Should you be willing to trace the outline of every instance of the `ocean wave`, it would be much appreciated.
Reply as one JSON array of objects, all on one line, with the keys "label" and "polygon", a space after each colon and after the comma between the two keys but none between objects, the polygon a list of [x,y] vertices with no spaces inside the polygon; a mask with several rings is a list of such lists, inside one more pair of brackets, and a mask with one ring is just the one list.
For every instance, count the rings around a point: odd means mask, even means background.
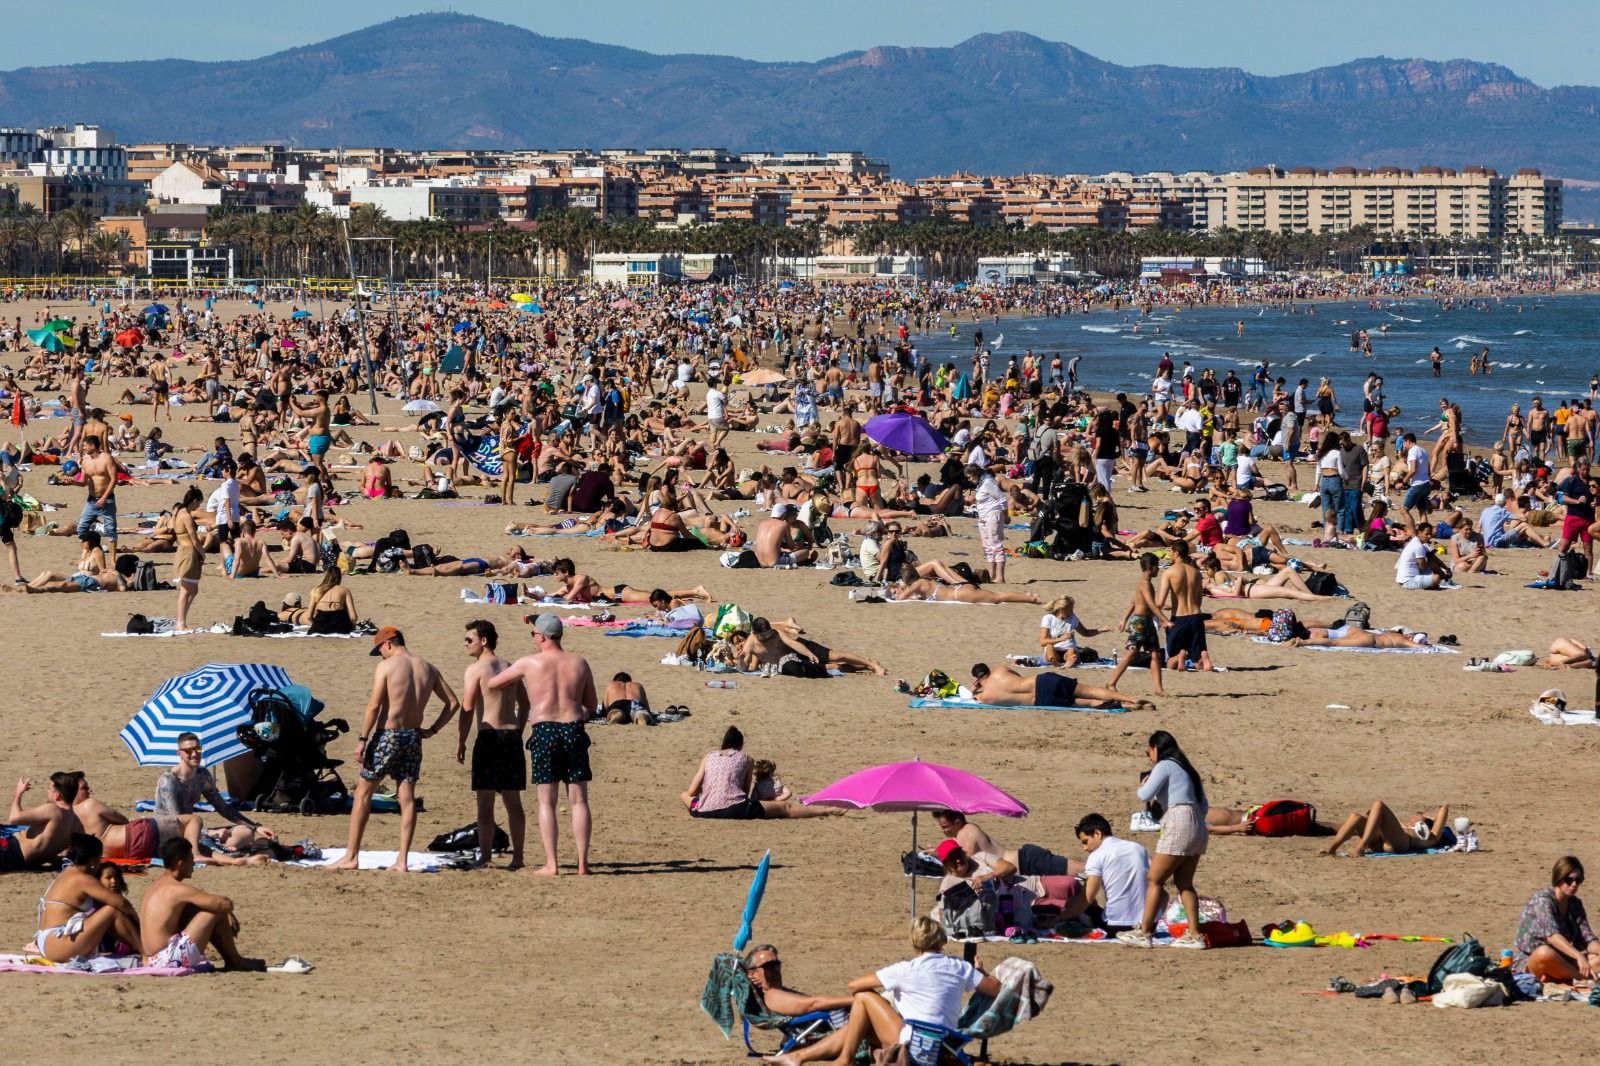
[{"label": "ocean wave", "polygon": [[1538,335],[1532,330],[1525,329],[1523,330],[1519,330],[1514,332],[1513,336]]},{"label": "ocean wave", "polygon": [[1450,338],[1450,342],[1458,342],[1467,344],[1488,345],[1494,342],[1480,337],[1468,334],[1470,335],[1461,335]]},{"label": "ocean wave", "polygon": [[1081,325],[1080,330],[1104,334],[1115,334],[1123,332],[1122,327],[1089,325]]}]

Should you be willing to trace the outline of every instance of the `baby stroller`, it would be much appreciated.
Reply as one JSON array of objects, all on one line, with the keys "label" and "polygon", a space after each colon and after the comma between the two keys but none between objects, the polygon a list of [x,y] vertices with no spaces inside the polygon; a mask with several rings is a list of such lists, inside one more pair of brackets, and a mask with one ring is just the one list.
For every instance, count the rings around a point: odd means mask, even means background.
[{"label": "baby stroller", "polygon": [[250,722],[237,728],[238,739],[262,762],[262,771],[249,797],[259,811],[311,814],[338,813],[348,809],[350,793],[337,771],[343,760],[329,758],[326,744],[350,729],[344,719],[317,720],[317,715],[325,706],[300,685],[288,689],[258,688],[249,696]]}]

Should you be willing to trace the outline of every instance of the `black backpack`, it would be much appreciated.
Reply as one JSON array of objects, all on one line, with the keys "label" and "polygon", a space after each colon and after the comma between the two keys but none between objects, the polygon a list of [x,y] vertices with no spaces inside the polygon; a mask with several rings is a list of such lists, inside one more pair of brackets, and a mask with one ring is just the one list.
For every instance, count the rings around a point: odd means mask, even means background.
[{"label": "black backpack", "polygon": [[[437,835],[429,844],[429,851],[449,853],[469,851],[476,851],[479,845],[477,827],[476,823],[471,823],[455,830]],[[510,841],[506,832],[497,825],[492,836],[491,851],[499,853],[510,849]]]},{"label": "black backpack", "polygon": [[1555,565],[1551,571],[1547,586],[1552,589],[1567,590],[1575,587],[1577,582],[1587,577],[1587,559],[1581,552],[1569,551],[1559,555]]},{"label": "black backpack", "polygon": [[125,628],[126,633],[134,635],[148,635],[154,633],[154,626],[144,614],[133,614],[129,619]]},{"label": "black backpack", "polygon": [[436,565],[438,561],[438,557],[432,545],[425,543],[418,543],[411,548],[412,557],[411,562],[414,568],[424,568]]},{"label": "black backpack", "polygon": [[1329,572],[1312,571],[1305,574],[1304,579],[1307,587],[1314,595],[1323,596],[1331,596],[1337,593],[1338,583],[1335,576]]},{"label": "black backpack", "polygon": [[1464,934],[1461,942],[1446,949],[1436,960],[1429,971],[1428,980],[1428,994],[1437,994],[1442,991],[1444,979],[1451,974],[1466,973],[1485,978],[1490,972],[1492,965],[1480,943],[1469,934]]}]

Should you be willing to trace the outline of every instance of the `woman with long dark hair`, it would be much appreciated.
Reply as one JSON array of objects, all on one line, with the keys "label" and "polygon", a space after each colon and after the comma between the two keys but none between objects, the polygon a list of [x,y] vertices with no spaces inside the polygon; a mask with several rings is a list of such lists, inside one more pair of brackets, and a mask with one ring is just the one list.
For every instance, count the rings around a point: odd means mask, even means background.
[{"label": "woman with long dark hair", "polygon": [[1149,867],[1144,912],[1139,928],[1117,934],[1120,941],[1148,948],[1166,893],[1163,885],[1170,879],[1176,886],[1189,924],[1184,936],[1173,941],[1174,946],[1199,949],[1207,946],[1199,931],[1199,904],[1193,876],[1208,843],[1206,816],[1208,805],[1201,777],[1170,733],[1159,729],[1148,738],[1147,753],[1153,767],[1138,791],[1139,799],[1147,803],[1154,800],[1163,806],[1161,835]]}]

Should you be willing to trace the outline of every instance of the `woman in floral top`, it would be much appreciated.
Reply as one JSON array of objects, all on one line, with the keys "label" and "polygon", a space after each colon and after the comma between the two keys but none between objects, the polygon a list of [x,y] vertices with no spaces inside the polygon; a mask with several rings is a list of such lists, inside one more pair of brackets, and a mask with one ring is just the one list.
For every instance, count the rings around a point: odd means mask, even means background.
[{"label": "woman in floral top", "polygon": [[1580,861],[1571,855],[1556,861],[1552,871],[1551,887],[1538,891],[1524,908],[1515,937],[1515,965],[1540,980],[1568,983],[1600,973],[1600,944],[1589,925],[1584,907],[1576,895],[1584,880],[1584,870]]}]

